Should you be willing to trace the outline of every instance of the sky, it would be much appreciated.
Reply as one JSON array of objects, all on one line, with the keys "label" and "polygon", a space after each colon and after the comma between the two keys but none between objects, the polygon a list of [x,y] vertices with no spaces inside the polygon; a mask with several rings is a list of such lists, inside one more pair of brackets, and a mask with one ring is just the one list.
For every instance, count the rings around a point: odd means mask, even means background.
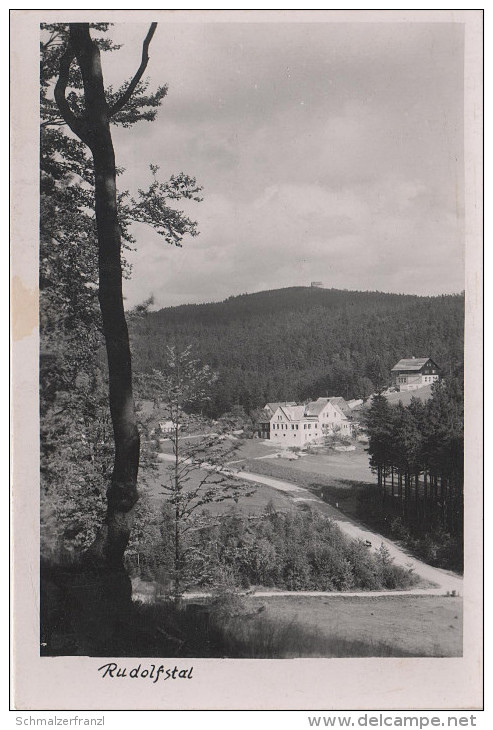
[{"label": "sky", "polygon": [[[147,72],[153,86],[168,83],[169,91],[155,121],[113,131],[118,166],[126,168],[118,184],[133,191],[150,182],[149,163],[158,164],[163,178],[182,171],[195,177],[203,187],[203,201],[176,204],[198,223],[199,237],[185,239],[182,248],[168,246],[151,228],[136,224],[137,250],[128,255],[134,271],[125,286],[126,305],[133,306],[153,294],[156,307],[221,300],[232,295],[291,286],[309,286],[312,281],[322,281],[325,287],[436,295],[464,290],[463,25],[446,23],[227,23],[160,23],[151,44]],[[119,52],[103,55],[104,82],[116,85],[133,74],[140,62],[141,44],[148,26],[122,23],[111,30],[114,41],[125,45]]]}]

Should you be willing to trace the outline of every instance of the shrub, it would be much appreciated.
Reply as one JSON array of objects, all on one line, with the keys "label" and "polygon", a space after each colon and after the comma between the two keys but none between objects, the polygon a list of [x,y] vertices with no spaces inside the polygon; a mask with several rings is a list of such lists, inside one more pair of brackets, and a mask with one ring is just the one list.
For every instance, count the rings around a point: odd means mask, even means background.
[{"label": "shrub", "polygon": [[[407,571],[394,565],[386,549],[382,548],[376,555],[363,542],[355,542],[344,536],[336,525],[324,516],[309,509],[292,513],[277,513],[270,508],[260,517],[250,519],[233,511],[218,519],[201,524],[200,529],[190,530],[189,560],[187,571],[188,586],[216,591],[222,586],[246,589],[251,585],[271,587],[292,591],[307,590],[339,591],[349,590],[374,590],[390,588],[407,588],[418,580]],[[168,531],[164,530],[161,542],[154,546],[154,554],[147,558],[147,563],[157,576],[160,570],[165,573],[170,563]]]}]

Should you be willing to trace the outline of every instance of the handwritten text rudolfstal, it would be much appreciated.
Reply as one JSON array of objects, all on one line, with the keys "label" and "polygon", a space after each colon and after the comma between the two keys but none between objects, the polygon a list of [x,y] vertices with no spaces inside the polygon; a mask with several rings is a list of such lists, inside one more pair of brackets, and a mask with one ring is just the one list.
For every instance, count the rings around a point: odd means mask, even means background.
[{"label": "handwritten text rudolfstal", "polygon": [[142,667],[142,663],[128,670],[126,666],[121,666],[114,662],[110,662],[98,668],[102,678],[119,678],[148,679],[155,683],[159,680],[178,679],[193,679],[192,675],[193,667],[183,668],[176,666],[173,668],[168,668],[162,665],[158,666],[152,663],[149,667]]}]

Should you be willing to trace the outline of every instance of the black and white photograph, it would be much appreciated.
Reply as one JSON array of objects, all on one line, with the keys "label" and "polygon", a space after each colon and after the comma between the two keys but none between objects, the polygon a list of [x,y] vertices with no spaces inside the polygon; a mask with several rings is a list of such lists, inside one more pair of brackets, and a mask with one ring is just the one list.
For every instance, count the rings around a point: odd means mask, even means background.
[{"label": "black and white photograph", "polygon": [[[280,676],[357,677],[367,659],[377,667],[361,696],[377,691],[379,674],[397,687],[395,696],[375,695],[374,706],[459,707],[481,703],[481,334],[481,93],[482,11],[388,11],[106,11],[16,11],[12,30],[38,42],[21,89],[34,111],[13,130],[14,153],[30,161],[31,211],[13,221],[14,385],[19,391],[14,441],[28,447],[29,464],[14,460],[14,539],[18,547],[17,611],[32,615],[16,648],[19,676],[30,656],[41,674],[81,665],[95,687],[102,689],[105,707],[160,709],[159,684],[178,686],[175,707],[207,709],[209,700],[183,699],[196,681],[207,698],[205,663],[232,677],[238,665],[264,684],[273,659]],[[251,709],[302,708],[315,701],[315,687],[290,695],[286,684],[281,694],[251,696]],[[209,701],[215,709],[246,708],[244,696],[220,698],[215,687]],[[18,680],[21,706],[43,696]],[[59,707],[75,707],[85,689],[79,684]],[[444,666],[457,668],[448,683]]]}]

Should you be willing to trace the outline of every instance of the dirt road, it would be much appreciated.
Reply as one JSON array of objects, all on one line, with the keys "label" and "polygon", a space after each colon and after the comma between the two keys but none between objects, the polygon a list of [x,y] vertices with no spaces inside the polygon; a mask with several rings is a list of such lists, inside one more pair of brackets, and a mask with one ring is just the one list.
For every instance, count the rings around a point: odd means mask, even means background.
[{"label": "dirt road", "polygon": [[[395,564],[404,567],[412,567],[415,573],[431,583],[435,583],[437,587],[412,591],[417,594],[436,594],[441,595],[455,592],[455,595],[462,595],[463,581],[462,577],[452,572],[433,567],[413,557],[393,542],[378,533],[372,531],[349,518],[332,505],[328,504],[304,488],[289,482],[248,472],[238,472],[237,476],[248,481],[264,484],[280,491],[287,492],[294,501],[309,503],[311,507],[318,510],[336,522],[343,533],[354,539],[370,542],[373,549],[378,549],[382,544],[386,546]],[[384,593],[389,596],[389,591]]]},{"label": "dirt road", "polygon": [[[415,573],[425,580],[434,585],[428,588],[411,590],[405,592],[414,595],[462,595],[463,587],[463,581],[462,577],[452,572],[433,567],[413,557],[403,549],[387,538],[359,524],[345,515],[335,507],[325,502],[306,489],[290,482],[250,472],[234,470],[230,466],[227,471],[229,475],[246,481],[268,486],[289,496],[294,502],[307,503],[314,509],[324,514],[335,522],[344,534],[354,539],[360,540],[371,543],[371,549],[378,550],[383,543],[396,564],[406,568],[412,567]],[[160,459],[167,461],[174,459],[171,454],[159,454]],[[368,595],[368,591],[360,593],[344,593],[348,596]],[[282,595],[280,592],[256,594],[258,595]],[[381,595],[391,595],[395,592],[385,591]],[[299,595],[314,595],[307,592]],[[285,595],[291,595],[288,591]]]}]

